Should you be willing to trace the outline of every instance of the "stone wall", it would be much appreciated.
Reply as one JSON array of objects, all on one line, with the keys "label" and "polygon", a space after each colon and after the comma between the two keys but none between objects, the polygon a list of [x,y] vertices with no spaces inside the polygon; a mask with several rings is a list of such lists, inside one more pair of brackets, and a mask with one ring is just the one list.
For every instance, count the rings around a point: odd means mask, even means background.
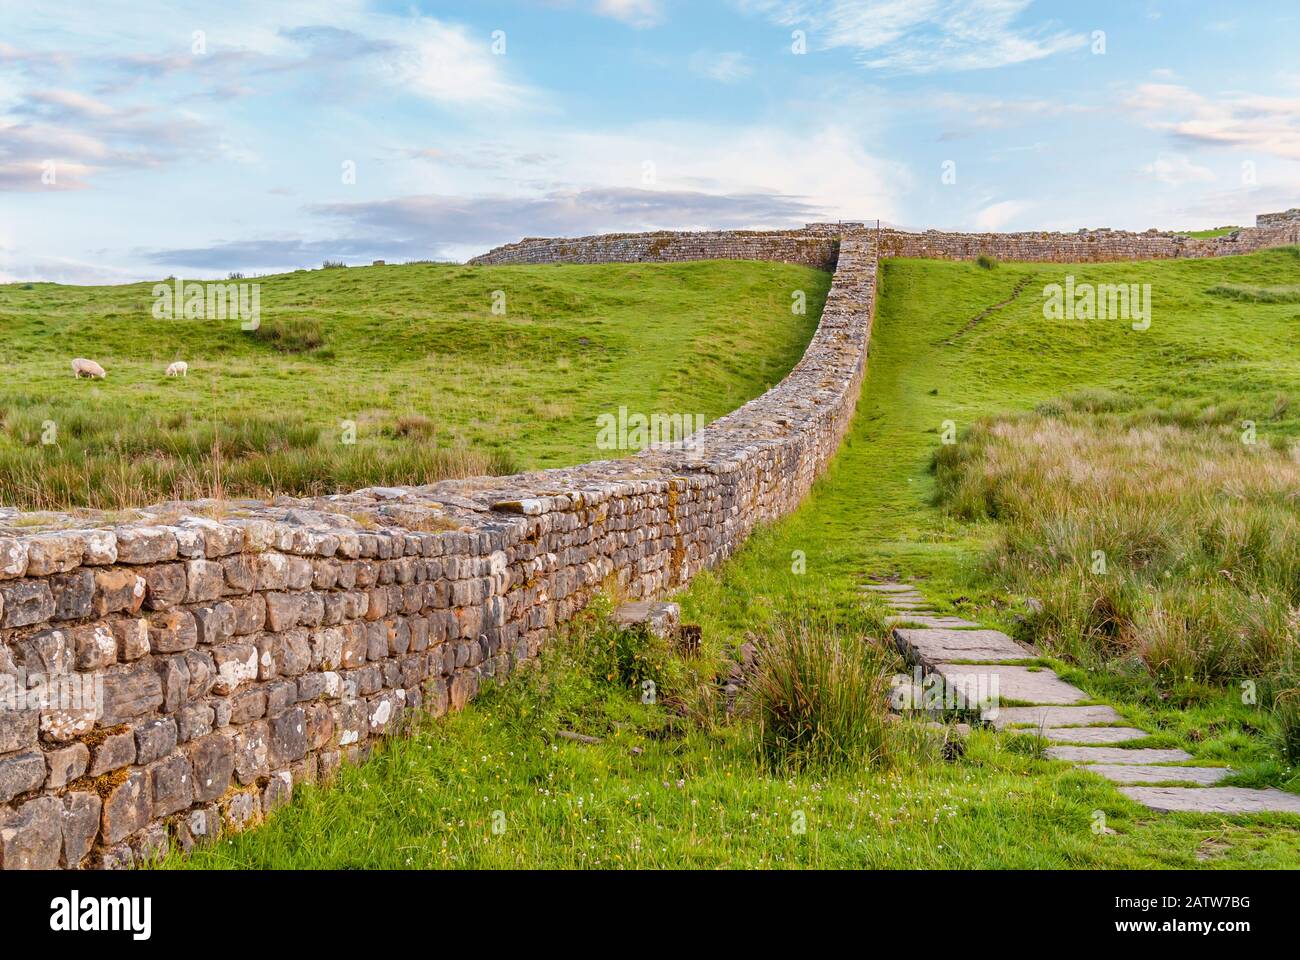
[{"label": "stone wall", "polygon": [[1032,232],[1028,233],[952,233],[936,231],[913,233],[895,230],[883,230],[880,240],[881,256],[960,260],[972,260],[984,255],[1007,261],[1078,263],[1180,258],[1204,258],[1249,253],[1267,248],[1300,243],[1300,220],[1252,228],[1244,228],[1217,238],[1198,239],[1179,234],[1150,231],[1142,233],[1105,230],[1081,231],[1077,233]]},{"label": "stone wall", "polygon": [[[581,609],[603,585],[618,582],[631,597],[659,596],[730,555],[755,525],[793,511],[836,450],[851,420],[861,382],[874,303],[875,251],[871,235],[771,237],[766,252],[821,263],[839,247],[838,264],[820,323],[802,360],[778,386],[695,434],[688,444],[568,469],[398,489],[372,489],[321,499],[160,505],[123,517],[25,515],[0,530],[0,867],[123,866],[254,822],[290,798],[295,785],[329,778],[342,762],[362,760],[373,742],[414,709],[439,714],[465,706],[487,677],[501,677],[537,653],[546,635]],[[662,256],[719,255],[718,243],[680,240],[657,249]],[[756,235],[732,246],[739,256],[758,256],[763,241]]]},{"label": "stone wall", "polygon": [[473,265],[636,262],[671,262],[710,259],[732,259],[789,262],[827,269],[834,263],[838,238],[843,228],[836,224],[811,224],[803,230],[762,232],[758,231],[664,232],[633,234],[614,234],[573,238],[529,238],[497,248],[469,261]]},{"label": "stone wall", "polygon": [[1282,227],[1300,224],[1300,207],[1296,207],[1281,212],[1261,214],[1256,217],[1256,228]]}]

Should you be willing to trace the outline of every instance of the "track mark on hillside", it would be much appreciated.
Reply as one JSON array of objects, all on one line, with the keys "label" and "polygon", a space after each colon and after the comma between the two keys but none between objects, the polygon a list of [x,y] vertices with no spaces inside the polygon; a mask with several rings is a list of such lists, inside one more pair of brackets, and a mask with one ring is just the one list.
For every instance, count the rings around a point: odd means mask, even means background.
[{"label": "track mark on hillside", "polygon": [[1032,278],[1031,276],[1025,276],[1016,282],[1011,294],[1008,298],[987,308],[971,319],[952,337],[939,341],[937,345],[956,345],[957,341],[990,315],[1004,308],[1017,300]]}]

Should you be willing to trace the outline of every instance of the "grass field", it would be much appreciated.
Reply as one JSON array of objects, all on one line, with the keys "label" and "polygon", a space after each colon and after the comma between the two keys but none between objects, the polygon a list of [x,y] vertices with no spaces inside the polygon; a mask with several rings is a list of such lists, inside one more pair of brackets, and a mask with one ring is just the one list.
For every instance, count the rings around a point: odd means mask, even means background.
[{"label": "grass field", "polygon": [[[1033,630],[1020,571],[1005,564],[1010,526],[994,515],[967,510],[936,479],[936,452],[962,448],[972,461],[991,418],[1078,417],[1080,430],[1105,438],[1121,428],[1104,416],[1162,418],[1196,443],[1220,443],[1219,431],[1237,418],[1255,421],[1261,456],[1284,457],[1300,432],[1300,363],[1295,344],[1300,315],[1294,304],[1223,297],[1209,291],[1222,283],[1272,290],[1296,283],[1300,252],[1282,250],[1223,260],[1073,266],[893,261],[884,264],[868,375],[850,437],[799,512],[757,534],[720,570],[701,576],[681,597],[685,618],[703,625],[705,653],[689,661],[653,648],[636,652],[641,670],[653,670],[668,690],[689,691],[685,713],[637,701],[598,615],[550,647],[537,674],[490,692],[470,709],[385,746],[364,766],[345,770],[337,790],[305,789],[266,826],[196,853],[189,867],[1095,867],[1300,867],[1300,828],[1293,819],[1150,814],[1098,778],[1040,758],[1031,740],[973,732],[961,757],[947,761],[937,736],[905,723],[887,756],[823,769],[771,769],[754,723],[725,716],[713,677],[748,637],[772,635],[792,620],[879,642],[882,609],[855,589],[864,574],[913,578],[938,606],[1023,635]],[[1234,782],[1300,791],[1300,774],[1277,743],[1282,721],[1265,702],[1242,703],[1231,678],[1163,676],[1137,658],[1061,648],[1050,662],[1066,677],[1154,734],[1139,746],[1182,746],[1202,761],[1229,763],[1243,772]],[[1040,291],[1070,272],[1080,281],[1152,284],[1152,324],[1142,332],[1119,320],[1045,321]],[[1290,579],[1267,580],[1271,603],[1300,606],[1300,577],[1292,567]],[[1086,389],[1120,399],[1094,415],[1059,399]],[[603,738],[596,745],[556,737],[564,729]],[[940,443],[946,420],[962,435],[953,449]],[[1010,305],[971,322],[1020,287]],[[796,550],[806,555],[806,572],[794,573]]]},{"label": "grass field", "polygon": [[[317,270],[260,278],[261,330],[245,333],[237,320],[156,320],[150,284],[82,288],[40,283],[0,285],[0,505],[51,508],[73,505],[112,508],[178,498],[331,492],[379,483],[429,482],[439,478],[565,465],[628,453],[596,449],[596,417],[625,405],[633,412],[701,415],[711,421],[778,382],[799,358],[814,328],[830,281],[827,273],[794,265],[719,261],[681,264],[483,268],[433,264]],[[71,358],[95,358],[109,371],[105,381],[73,380]],[[187,379],[167,379],[164,369],[177,358],[190,363]],[[791,315],[793,290],[807,293],[807,314]],[[504,314],[492,312],[496,290],[504,294]],[[355,426],[355,444],[346,444],[347,421]]]}]

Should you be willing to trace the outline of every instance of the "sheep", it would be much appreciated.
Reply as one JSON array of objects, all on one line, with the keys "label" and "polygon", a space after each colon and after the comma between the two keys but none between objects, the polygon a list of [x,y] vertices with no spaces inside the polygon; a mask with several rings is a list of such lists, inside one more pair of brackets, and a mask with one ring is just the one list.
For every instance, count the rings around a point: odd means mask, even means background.
[{"label": "sheep", "polygon": [[74,377],[79,378],[84,376],[92,378],[104,379],[106,376],[106,372],[100,364],[94,361],[83,358],[76,358],[71,361],[71,365],[74,372]]},{"label": "sheep", "polygon": [[169,365],[166,370],[166,377],[187,377],[188,373],[188,364],[184,361],[176,361]]}]

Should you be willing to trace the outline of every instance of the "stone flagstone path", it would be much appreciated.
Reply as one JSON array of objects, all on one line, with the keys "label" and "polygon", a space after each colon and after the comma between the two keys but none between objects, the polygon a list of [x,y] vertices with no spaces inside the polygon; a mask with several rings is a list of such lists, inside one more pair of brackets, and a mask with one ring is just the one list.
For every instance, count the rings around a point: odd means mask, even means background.
[{"label": "stone flagstone path", "polygon": [[1111,705],[1090,703],[1087,693],[1062,680],[1052,669],[1032,665],[1039,655],[1001,632],[958,617],[939,614],[912,585],[901,583],[868,583],[862,590],[880,595],[897,613],[887,619],[896,645],[908,662],[943,677],[946,687],[957,690],[974,703],[987,694],[996,675],[998,699],[1024,705],[984,709],[980,717],[998,731],[1038,734],[1053,744],[1045,749],[1045,757],[1074,763],[1075,767],[1110,780],[1127,796],[1157,812],[1252,813],[1273,812],[1300,813],[1300,796],[1276,789],[1211,786],[1236,772],[1232,768],[1190,765],[1192,755],[1180,749],[1135,748],[1122,746],[1149,736],[1149,732],[1127,725]]}]

